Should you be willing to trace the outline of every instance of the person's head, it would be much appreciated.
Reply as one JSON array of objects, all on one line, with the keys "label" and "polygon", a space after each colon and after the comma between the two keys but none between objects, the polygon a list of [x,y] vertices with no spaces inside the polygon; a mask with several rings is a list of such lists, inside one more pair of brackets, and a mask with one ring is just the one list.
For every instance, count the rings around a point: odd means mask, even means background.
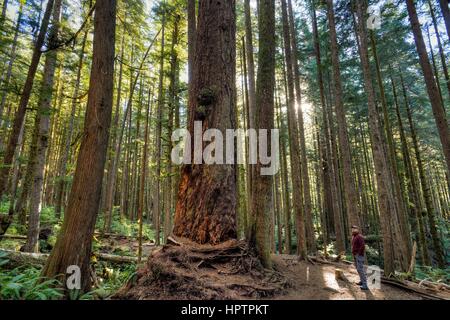
[{"label": "person's head", "polygon": [[352,228],[351,230],[353,235],[355,235],[359,234],[360,230],[359,232],[359,227],[355,225],[354,225],[350,228]]}]

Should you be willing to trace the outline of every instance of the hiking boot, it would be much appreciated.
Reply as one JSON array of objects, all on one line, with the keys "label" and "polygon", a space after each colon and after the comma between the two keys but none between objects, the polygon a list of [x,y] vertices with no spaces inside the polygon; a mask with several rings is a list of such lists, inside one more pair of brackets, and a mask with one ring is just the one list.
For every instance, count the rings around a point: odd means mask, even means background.
[{"label": "hiking boot", "polygon": [[356,283],[356,285],[361,286],[362,286],[362,282],[360,281]]},{"label": "hiking boot", "polygon": [[361,285],[360,288],[361,290],[366,291],[370,289],[366,286]]}]

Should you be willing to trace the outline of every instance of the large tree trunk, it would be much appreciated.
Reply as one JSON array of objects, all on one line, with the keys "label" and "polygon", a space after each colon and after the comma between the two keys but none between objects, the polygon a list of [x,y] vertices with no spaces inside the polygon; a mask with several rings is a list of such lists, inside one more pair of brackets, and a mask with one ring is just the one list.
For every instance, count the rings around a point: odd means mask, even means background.
[{"label": "large tree trunk", "polygon": [[72,189],[70,193],[67,211],[65,215],[63,224],[54,248],[42,272],[43,277],[60,277],[65,280],[68,266],[74,265],[79,267],[81,271],[81,292],[87,292],[91,286],[90,271],[91,245],[100,201],[103,173],[106,159],[107,147],[112,110],[114,64],[116,13],[116,0],[97,0],[94,24],[93,59],[92,63],[84,132],[80,148]]},{"label": "large tree trunk", "polygon": [[[49,135],[51,110],[51,104],[53,93],[54,76],[56,68],[57,56],[57,51],[53,50],[46,55],[44,70],[43,82],[40,93],[37,119],[39,119],[38,126],[38,131],[36,153],[36,161],[34,161],[33,176],[33,183],[30,195],[30,211],[28,223],[28,228],[27,241],[24,247],[25,252],[38,252],[38,242],[40,223],[40,215],[45,165],[46,155],[50,136]],[[49,35],[49,47],[55,47],[57,44],[57,40],[59,29],[61,12],[62,0],[55,0],[53,12],[52,24]]]},{"label": "large tree trunk", "polygon": [[34,46],[33,53],[25,82],[17,111],[16,112],[12,129],[5,154],[3,164],[0,169],[0,199],[3,195],[7,186],[8,176],[18,142],[18,140],[28,104],[30,98],[34,80],[39,63],[40,58],[42,54],[41,48],[43,46],[49,22],[52,11],[54,0],[48,0],[46,8],[37,39]]},{"label": "large tree trunk", "polygon": [[[445,112],[444,106],[439,94],[438,87],[434,78],[432,68],[428,56],[415,5],[413,0],[406,0],[409,17],[419,57],[419,61],[421,66],[427,89],[428,94],[432,108],[440,138],[447,165],[447,170],[450,171],[450,131]],[[447,11],[448,9],[448,5],[446,5]]]},{"label": "large tree trunk", "polygon": [[[234,129],[236,125],[234,116],[236,99],[235,88],[235,62],[236,58],[235,45],[236,20],[234,0],[227,1],[201,1],[199,5],[199,12],[196,45],[196,52],[200,53],[195,56],[192,93],[198,100],[190,98],[189,107],[192,116],[189,126],[189,132],[194,136],[194,121],[202,121],[202,131],[212,128],[225,132],[226,129]],[[207,243],[216,244],[236,237],[236,166],[229,164],[192,164],[183,166],[174,223],[174,235],[185,237],[199,243]]]},{"label": "large tree trunk", "polygon": [[[258,130],[265,129],[269,132],[274,126],[274,98],[275,76],[275,0],[260,0],[259,25],[259,46],[258,61],[259,63],[257,81],[256,104],[259,108],[259,112],[256,125]],[[269,216],[271,212],[272,200],[273,193],[272,189],[273,175],[262,175],[260,171],[263,166],[259,160],[256,166],[253,184],[251,212],[252,220],[250,236],[249,240],[251,245],[255,246],[259,258],[266,267],[270,266],[270,246],[268,243],[268,237]],[[271,144],[271,133],[267,140],[267,151],[274,155],[278,156],[278,150],[275,150]]]},{"label": "large tree trunk", "polygon": [[356,188],[352,172],[351,148],[348,136],[347,124],[343,100],[343,95],[341,79],[340,64],[334,12],[333,4],[333,0],[327,0],[328,17],[329,25],[329,31],[331,47],[331,57],[333,72],[335,108],[338,130],[338,138],[342,163],[345,188],[344,192],[348,217],[349,223],[351,225],[360,225],[358,201],[358,192]]}]

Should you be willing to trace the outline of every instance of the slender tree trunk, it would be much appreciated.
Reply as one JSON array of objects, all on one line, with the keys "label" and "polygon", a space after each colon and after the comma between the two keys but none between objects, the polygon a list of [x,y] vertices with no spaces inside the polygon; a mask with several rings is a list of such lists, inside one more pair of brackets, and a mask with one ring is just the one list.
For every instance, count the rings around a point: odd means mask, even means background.
[{"label": "slender tree trunk", "polygon": [[[19,10],[18,15],[16,26],[15,28],[13,41],[11,49],[10,57],[8,63],[6,74],[6,78],[4,80],[2,84],[2,94],[0,102],[0,128],[3,120],[3,111],[5,106],[6,100],[8,93],[8,89],[12,73],[12,68],[16,58],[17,54],[17,49],[18,39],[20,28],[22,22],[23,10],[23,2],[20,2]],[[4,5],[4,9],[7,4],[7,0],[5,0]],[[0,150],[2,150],[4,146],[0,146]]]},{"label": "slender tree trunk", "polygon": [[396,214],[396,209],[394,203],[394,195],[392,194],[393,186],[389,169],[387,156],[385,153],[384,144],[381,125],[379,121],[375,98],[375,93],[372,82],[372,76],[370,68],[368,52],[365,10],[365,4],[361,1],[356,1],[357,14],[358,20],[357,24],[360,46],[360,53],[366,94],[368,99],[369,119],[369,126],[372,143],[372,147],[377,183],[377,194],[379,202],[380,215],[383,241],[384,263],[384,271],[387,276],[394,274],[395,268],[394,262],[396,257],[394,249],[394,243],[401,244],[400,232],[396,232],[392,230],[395,224],[390,221],[397,219]]},{"label": "slender tree trunk", "polygon": [[[41,202],[43,189],[43,185],[46,155],[50,136],[49,135],[51,110],[51,104],[53,93],[53,88],[57,59],[57,52],[53,50],[46,55],[44,70],[43,84],[41,88],[37,113],[39,113],[38,131],[36,155],[36,161],[34,161],[33,176],[33,183],[30,195],[30,211],[28,223],[28,228],[27,241],[24,247],[24,252],[38,252],[38,241],[40,225],[40,213],[42,204]],[[49,47],[55,47],[57,43],[57,39],[59,30],[61,12],[62,0],[55,0],[53,11],[52,25],[49,34]]]},{"label": "slender tree trunk", "polygon": [[93,58],[92,64],[84,133],[81,144],[72,189],[70,193],[68,206],[62,227],[53,250],[42,271],[42,277],[62,278],[63,283],[67,275],[68,267],[74,265],[79,267],[81,272],[81,292],[87,292],[91,286],[90,270],[91,244],[100,202],[104,167],[106,159],[108,138],[112,111],[114,64],[116,12],[116,0],[97,0],[94,22]]},{"label": "slender tree trunk", "polygon": [[432,202],[431,190],[428,182],[426,177],[425,170],[422,157],[416,132],[414,122],[413,123],[411,108],[409,104],[405,86],[403,80],[402,76],[400,74],[405,103],[405,107],[407,112],[408,117],[408,121],[411,133],[411,137],[413,141],[413,145],[417,163],[422,190],[425,203],[426,210],[426,214],[428,218],[428,222],[432,239],[433,246],[437,262],[440,267],[445,267],[445,260],[443,251],[438,232],[436,225],[435,216],[435,209]]},{"label": "slender tree trunk", "polygon": [[430,259],[428,253],[425,235],[425,230],[422,215],[422,208],[420,198],[419,190],[415,176],[416,176],[412,165],[411,158],[402,119],[398,102],[396,86],[391,76],[392,86],[397,119],[399,127],[400,136],[402,147],[402,152],[404,160],[409,193],[410,209],[411,213],[410,214],[411,220],[415,223],[411,223],[413,232],[414,231],[416,240],[419,244],[422,263],[426,265],[430,265]]},{"label": "slender tree trunk", "polygon": [[161,47],[160,56],[159,79],[158,97],[157,116],[157,122],[155,142],[156,143],[155,154],[156,167],[155,174],[155,188],[154,192],[155,196],[154,201],[154,216],[155,238],[156,245],[160,245],[160,219],[161,217],[160,198],[161,160],[161,152],[162,148],[161,144],[162,128],[162,124],[164,101],[164,90],[163,86],[164,76],[164,61],[165,39],[165,13],[163,13],[162,24],[162,30]]},{"label": "slender tree trunk", "polygon": [[300,155],[299,135],[298,130],[296,113],[294,83],[294,77],[292,69],[292,62],[291,37],[289,27],[288,13],[286,0],[281,0],[283,27],[284,51],[286,63],[286,69],[288,92],[288,123],[290,143],[290,159],[292,171],[293,191],[293,198],[296,221],[297,233],[297,253],[301,259],[306,259],[307,253],[306,230],[302,199],[302,186],[300,162],[301,162]]},{"label": "slender tree trunk", "polygon": [[444,20],[447,32],[447,34],[450,40],[450,12],[448,0],[439,0],[439,2]]},{"label": "slender tree trunk", "polygon": [[[420,24],[414,2],[414,0],[406,0],[409,17],[413,32],[418,54],[430,101],[438,130],[442,146],[447,165],[447,170],[450,171],[450,131],[442,100],[440,98],[438,89],[428,57],[426,48],[422,33]],[[448,12],[448,6],[441,2],[441,8],[446,7]],[[448,33],[449,31],[449,25],[447,25]]]},{"label": "slender tree trunk", "polygon": [[[258,73],[257,80],[256,104],[259,109],[259,114],[257,118],[256,127],[259,130],[266,130],[270,133],[267,139],[267,152],[271,152],[274,155],[278,156],[278,152],[271,144],[272,130],[274,126],[274,98],[275,76],[275,49],[276,45],[275,36],[275,0],[260,0],[260,10],[258,19],[259,31]],[[269,221],[272,206],[273,186],[273,175],[263,175],[261,171],[262,165],[258,160],[255,170],[252,200],[252,219],[250,236],[249,240],[251,245],[255,247],[259,258],[265,267],[271,266],[270,257],[270,246],[267,239]]]},{"label": "slender tree trunk", "polygon": [[11,166],[17,145],[23,121],[24,121],[26,110],[31,94],[32,89],[35,76],[41,55],[42,55],[41,48],[43,46],[53,6],[54,0],[48,0],[45,12],[36,42],[33,51],[33,53],[28,72],[15,116],[12,130],[4,157],[3,164],[0,169],[0,199],[1,199],[7,186],[8,176]]},{"label": "slender tree trunk", "polygon": [[146,178],[147,171],[148,149],[149,127],[149,122],[152,104],[151,105],[152,94],[153,96],[152,89],[150,89],[149,92],[147,109],[146,114],[146,118],[144,136],[144,141],[142,162],[141,169],[139,187],[140,185],[139,192],[138,217],[139,229],[138,240],[139,238],[138,256],[138,260],[140,263],[142,256],[142,239],[143,221],[144,199],[145,182]]},{"label": "slender tree trunk", "polygon": [[308,164],[306,144],[304,122],[304,117],[302,108],[300,74],[300,71],[298,63],[299,57],[298,58],[297,40],[293,10],[292,5],[292,1],[288,0],[288,6],[289,22],[291,38],[293,71],[296,96],[298,125],[299,127],[298,131],[300,142],[300,153],[301,167],[300,165],[301,172],[300,172],[302,179],[304,212],[308,251],[313,254],[317,252],[315,237],[312,212],[310,183],[308,171]]},{"label": "slender tree trunk", "polygon": [[358,203],[358,192],[356,188],[353,175],[350,143],[348,137],[348,129],[345,113],[342,88],[340,67],[339,52],[337,40],[336,28],[333,4],[333,0],[327,0],[327,4],[329,27],[329,31],[331,47],[331,56],[333,72],[334,88],[335,108],[338,130],[338,138],[341,158],[343,169],[343,176],[345,187],[344,193],[348,217],[349,223],[352,225],[361,225]]},{"label": "slender tree trunk", "polygon": [[[441,63],[446,83],[448,95],[448,96],[450,100],[450,78],[447,65],[446,59],[441,40],[441,37],[439,31],[433,6],[430,0],[427,0],[430,12],[432,19],[433,26],[435,33],[438,46]],[[430,48],[431,50],[431,45]]]},{"label": "slender tree trunk", "polygon": [[81,81],[81,77],[83,66],[84,61],[85,49],[88,33],[86,30],[83,37],[79,59],[77,70],[77,76],[75,82],[71,107],[68,129],[61,157],[61,166],[59,169],[59,179],[57,183],[55,213],[58,218],[61,214],[62,210],[63,200],[64,191],[66,183],[66,177],[67,165],[70,151],[70,147],[72,142],[75,123],[75,117],[77,106],[77,100],[79,93]]}]

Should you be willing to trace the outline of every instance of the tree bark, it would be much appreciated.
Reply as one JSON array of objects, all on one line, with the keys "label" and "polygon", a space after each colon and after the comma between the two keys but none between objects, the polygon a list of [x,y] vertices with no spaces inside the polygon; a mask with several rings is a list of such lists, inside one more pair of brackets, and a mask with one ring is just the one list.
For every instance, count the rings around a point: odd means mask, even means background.
[{"label": "tree bark", "polygon": [[[256,126],[258,130],[267,130],[269,134],[267,138],[267,151],[278,156],[278,150],[272,149],[271,140],[272,130],[274,126],[274,98],[275,76],[275,49],[276,45],[275,36],[275,0],[260,0],[260,10],[258,19],[259,33],[258,72],[257,81],[256,104],[259,109]],[[251,245],[255,247],[259,258],[264,266],[270,267],[270,246],[268,243],[268,234],[269,218],[271,213],[273,190],[273,175],[262,175],[260,171],[263,166],[259,160],[253,171],[255,172],[253,186],[251,211],[252,221],[249,241]]]},{"label": "tree bark", "polygon": [[108,138],[112,111],[116,17],[116,0],[97,0],[94,24],[93,57],[84,131],[77,162],[72,189],[70,193],[67,211],[65,215],[63,224],[54,248],[42,272],[42,276],[46,277],[66,279],[67,267],[73,265],[78,266],[81,271],[81,292],[89,291],[91,285],[90,272],[91,244],[100,202],[103,174],[106,158]]},{"label": "tree bark", "polygon": [[[192,116],[189,131],[193,137],[194,121],[202,121],[202,132],[212,127],[223,132],[227,129],[234,129],[236,125],[234,116],[236,99],[235,86],[235,64],[236,58],[235,37],[236,25],[235,0],[210,2],[202,0],[199,4],[199,12],[196,45],[196,52],[202,53],[196,55],[194,64],[193,95],[197,101],[190,96],[189,103],[189,111]],[[231,164],[192,164],[184,166],[182,170],[174,223],[174,234],[201,243],[216,244],[236,237],[236,166]]]},{"label": "tree bark", "polygon": [[379,123],[378,112],[375,99],[375,92],[373,87],[371,70],[369,62],[366,25],[365,4],[361,1],[356,1],[356,7],[358,20],[357,24],[360,46],[360,53],[365,89],[368,101],[369,119],[369,126],[372,143],[372,148],[377,184],[377,193],[379,205],[380,217],[383,240],[384,264],[384,270],[386,275],[394,274],[395,268],[395,258],[394,243],[401,243],[400,232],[394,232],[391,221],[396,218],[396,210],[394,202],[394,196],[392,193],[393,187],[386,153],[385,155],[384,143],[381,124]]},{"label": "tree bark", "polygon": [[[57,51],[53,50],[47,53],[45,61],[43,81],[40,93],[38,110],[37,110],[39,122],[37,122],[39,128],[38,131],[36,155],[36,161],[34,161],[33,176],[33,183],[30,195],[30,211],[28,223],[28,228],[27,241],[24,247],[25,252],[38,252],[38,241],[40,225],[40,213],[42,204],[41,202],[43,189],[43,185],[46,155],[49,141],[49,136],[51,109],[51,104],[53,93],[54,76],[56,68],[57,56]],[[57,44],[57,40],[59,29],[61,12],[62,0],[55,0],[53,10],[52,25],[49,34],[49,39],[48,43],[49,47],[53,47]]]},{"label": "tree bark", "polygon": [[338,130],[338,136],[339,146],[343,170],[343,176],[345,187],[344,193],[348,217],[350,225],[361,225],[360,218],[360,209],[358,206],[358,192],[355,185],[352,168],[351,149],[348,137],[348,129],[344,106],[343,97],[340,66],[339,52],[337,40],[336,28],[333,4],[333,0],[327,0],[327,10],[329,26],[329,32],[331,47],[331,57],[333,72],[334,88],[334,101]]},{"label": "tree bark", "polygon": [[292,67],[293,65],[292,61],[291,38],[289,27],[288,13],[286,0],[281,0],[283,27],[284,50],[286,65],[286,70],[288,93],[288,122],[290,145],[290,156],[293,190],[293,202],[296,221],[297,233],[297,253],[301,259],[305,259],[307,255],[306,230],[304,213],[303,209],[301,172],[300,163],[301,163],[300,154],[299,136],[297,122],[295,101],[294,80]]}]

